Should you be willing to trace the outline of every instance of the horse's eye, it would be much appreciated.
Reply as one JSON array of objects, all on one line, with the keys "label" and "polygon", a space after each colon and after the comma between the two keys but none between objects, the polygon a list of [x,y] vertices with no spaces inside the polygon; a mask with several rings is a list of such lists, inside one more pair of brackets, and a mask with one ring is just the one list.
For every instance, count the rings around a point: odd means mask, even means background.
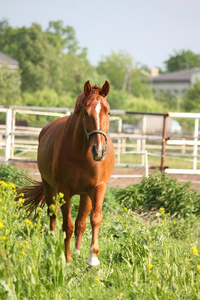
[{"label": "horse's eye", "polygon": [[88,113],[85,109],[84,112],[84,116],[86,116],[87,118],[88,114]]},{"label": "horse's eye", "polygon": [[110,115],[111,114],[109,110],[108,115]]}]

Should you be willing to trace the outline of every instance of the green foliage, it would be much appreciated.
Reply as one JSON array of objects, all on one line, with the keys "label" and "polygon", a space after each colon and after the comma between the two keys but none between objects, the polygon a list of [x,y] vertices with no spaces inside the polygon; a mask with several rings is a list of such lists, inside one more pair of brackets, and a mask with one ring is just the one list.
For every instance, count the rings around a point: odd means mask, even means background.
[{"label": "green foliage", "polygon": [[194,83],[190,89],[191,90],[186,91],[181,104],[182,109],[187,112],[198,112],[199,114],[200,108],[199,100],[200,98],[200,80],[196,79],[195,83]]},{"label": "green foliage", "polygon": [[[196,217],[192,219],[187,218],[186,222],[176,221],[162,209],[157,214],[152,221],[148,220],[144,223],[140,217],[115,201],[115,191],[108,191],[106,195],[102,224],[100,230],[99,241],[100,247],[99,258],[101,263],[99,268],[88,268],[85,263],[89,253],[89,247],[91,240],[91,229],[88,217],[87,225],[83,239],[80,257],[76,256],[72,249],[72,261],[70,266],[66,266],[64,251],[64,235],[62,231],[62,219],[59,213],[56,225],[55,233],[49,232],[49,220],[46,209],[39,210],[39,216],[34,222],[28,219],[23,209],[18,210],[23,204],[23,197],[17,204],[15,200],[15,190],[12,185],[0,181],[0,299],[55,299],[59,300],[66,299],[134,299],[138,300],[159,299],[173,300],[180,299],[198,299],[200,286],[199,277],[200,273],[199,256],[200,245],[199,240],[199,219]],[[72,245],[76,242],[73,236]],[[77,209],[72,204],[72,210]]]},{"label": "green foliage", "polygon": [[19,105],[20,103],[21,98],[20,89],[21,82],[20,77],[20,71],[16,70],[9,70],[9,68],[5,65],[1,67],[0,68],[0,101],[1,105]]},{"label": "green foliage", "polygon": [[165,111],[180,111],[180,103],[181,99],[179,95],[175,95],[173,94],[169,91],[155,91],[154,93],[154,97],[157,102],[165,108]]},{"label": "green foliage", "polygon": [[110,81],[110,83],[113,87],[113,88],[117,90],[121,90],[123,86],[123,84],[127,71],[132,68],[132,59],[130,55],[128,53],[121,51],[119,53],[115,53],[113,50],[110,55],[106,56],[105,56],[103,60],[99,62],[97,69],[97,70],[99,74],[107,76],[107,77]]},{"label": "green foliage", "polygon": [[200,63],[200,54],[196,54],[189,50],[183,50],[179,51],[174,51],[174,54],[169,56],[171,57],[166,61],[165,60],[166,67],[166,71],[168,72],[172,72],[187,69],[191,69],[197,67],[199,67]]},{"label": "green foliage", "polygon": [[5,182],[8,183],[14,183],[17,188],[21,187],[21,186],[26,184],[27,182],[26,178],[25,180],[25,175],[27,175],[27,171],[22,170],[21,172],[17,167],[7,164],[2,164],[0,167],[0,180]]},{"label": "green foliage", "polygon": [[166,209],[166,211],[174,216],[184,218],[193,214],[198,216],[200,212],[200,196],[197,192],[190,189],[190,182],[183,184],[179,183],[176,178],[171,178],[165,173],[156,172],[147,178],[145,177],[139,184],[130,186],[124,189],[119,190],[116,196],[117,201],[119,201],[125,205],[129,209],[139,211],[139,212],[148,210],[149,211],[158,209],[162,207]]}]

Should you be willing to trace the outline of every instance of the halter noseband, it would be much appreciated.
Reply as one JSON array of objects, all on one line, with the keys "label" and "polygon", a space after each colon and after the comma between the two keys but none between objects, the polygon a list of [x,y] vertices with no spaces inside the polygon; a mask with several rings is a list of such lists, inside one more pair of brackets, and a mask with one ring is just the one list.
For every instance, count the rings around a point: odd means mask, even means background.
[{"label": "halter noseband", "polygon": [[94,134],[102,134],[105,138],[106,144],[108,139],[108,138],[106,133],[104,131],[100,130],[94,130],[90,132],[88,132],[85,126],[84,120],[84,116],[83,118],[83,127],[85,132],[87,136],[87,138],[88,140],[90,136]]}]

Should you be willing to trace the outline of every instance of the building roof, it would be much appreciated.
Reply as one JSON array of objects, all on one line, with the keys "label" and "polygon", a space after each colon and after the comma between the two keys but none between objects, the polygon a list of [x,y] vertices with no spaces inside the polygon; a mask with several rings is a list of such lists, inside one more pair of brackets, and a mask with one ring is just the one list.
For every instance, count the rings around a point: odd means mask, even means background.
[{"label": "building roof", "polygon": [[6,55],[1,52],[0,53],[0,67],[5,64],[7,64],[10,69],[18,69],[19,67],[19,62],[17,60],[13,59]]},{"label": "building roof", "polygon": [[160,82],[190,82],[191,80],[191,76],[195,74],[196,73],[200,73],[200,68],[194,68],[196,69],[191,69],[174,72],[171,73],[161,74],[157,76],[152,76],[151,79],[153,83]]}]

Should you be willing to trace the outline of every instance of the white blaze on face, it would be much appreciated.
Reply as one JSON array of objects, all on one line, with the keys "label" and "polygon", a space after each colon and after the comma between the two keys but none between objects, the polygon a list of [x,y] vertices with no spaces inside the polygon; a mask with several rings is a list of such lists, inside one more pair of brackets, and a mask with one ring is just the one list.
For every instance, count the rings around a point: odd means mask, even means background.
[{"label": "white blaze on face", "polygon": [[97,128],[99,131],[100,127],[100,118],[101,104],[99,100],[98,102],[95,109],[96,110],[97,118]]}]

